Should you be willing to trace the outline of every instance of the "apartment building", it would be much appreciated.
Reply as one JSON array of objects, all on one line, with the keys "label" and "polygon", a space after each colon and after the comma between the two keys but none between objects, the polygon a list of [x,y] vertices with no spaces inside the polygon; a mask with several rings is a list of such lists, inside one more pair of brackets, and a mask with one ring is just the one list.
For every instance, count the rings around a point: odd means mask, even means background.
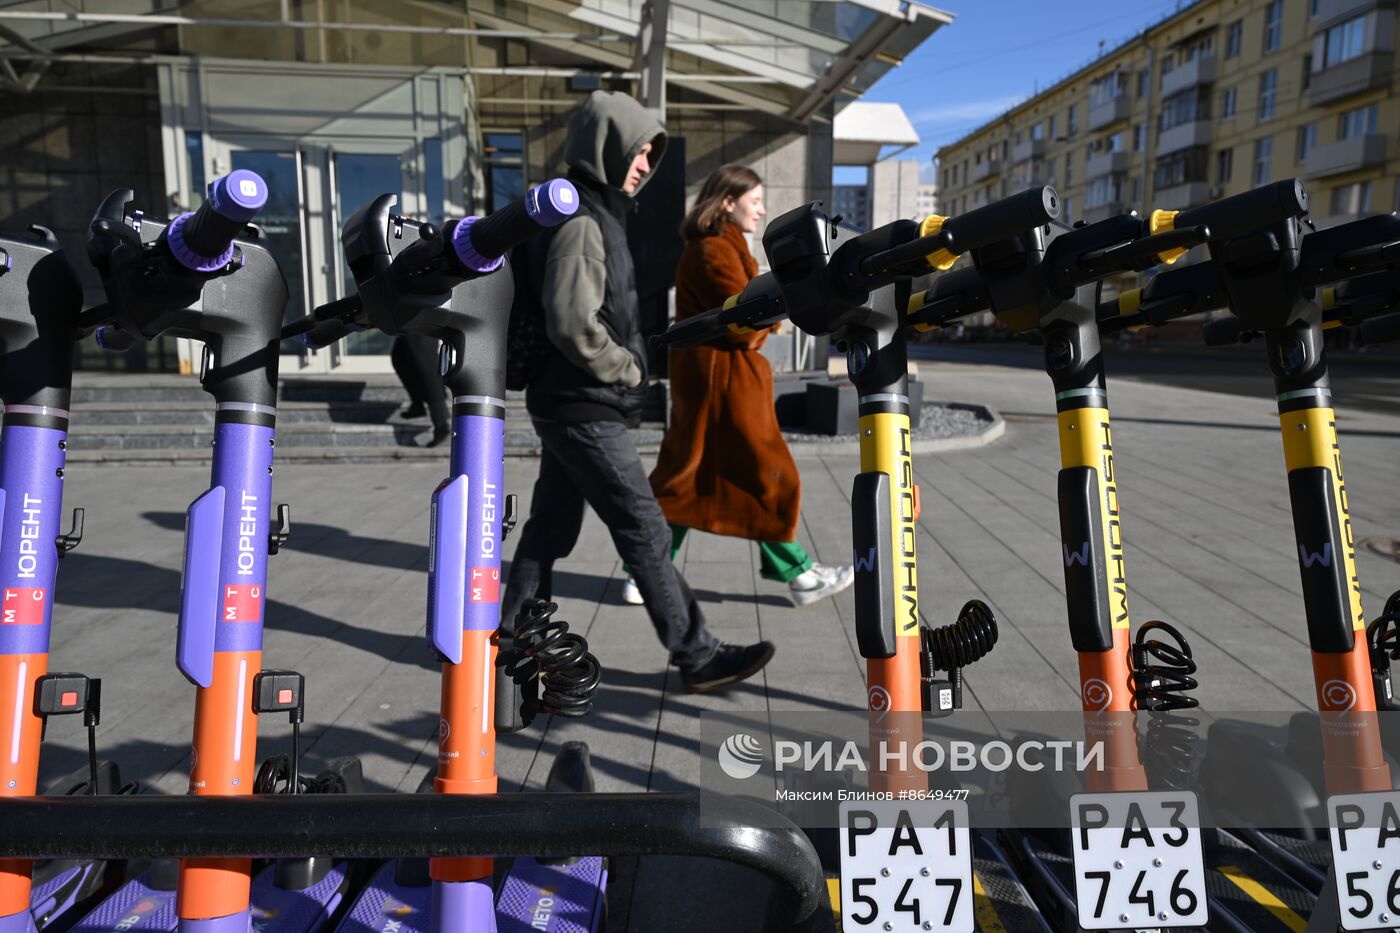
[{"label": "apartment building", "polygon": [[1129,209],[1184,209],[1287,177],[1303,177],[1310,193],[1314,222],[1323,227],[1366,214],[1400,209],[1400,99],[1395,54],[1396,0],[1200,0],[1172,14],[1093,62],[938,152],[941,211],[955,215],[1032,185],[1052,184],[1062,196],[1064,220],[1092,222]]}]

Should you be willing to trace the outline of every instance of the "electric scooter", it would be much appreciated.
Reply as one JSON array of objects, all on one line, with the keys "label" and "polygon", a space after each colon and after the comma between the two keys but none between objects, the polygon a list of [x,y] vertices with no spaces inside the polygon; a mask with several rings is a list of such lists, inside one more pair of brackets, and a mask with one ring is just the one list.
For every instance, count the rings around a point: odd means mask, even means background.
[{"label": "electric scooter", "polygon": [[[1319,508],[1327,510],[1327,478],[1343,491],[1335,443],[1321,347],[1322,329],[1339,326],[1373,327],[1400,303],[1395,273],[1373,271],[1395,266],[1400,247],[1400,217],[1376,216],[1300,237],[1296,226],[1306,211],[1306,195],[1298,183],[1289,180],[1217,206],[1234,226],[1206,263],[1195,265],[1190,279],[1164,273],[1138,294],[1129,293],[1100,311],[1107,328],[1160,324],[1188,314],[1243,304],[1247,312],[1205,324],[1204,341],[1212,346],[1272,337],[1270,361],[1281,389],[1280,406],[1305,595],[1316,671],[1357,665],[1356,648],[1369,656],[1369,682],[1376,705],[1389,709],[1393,696],[1390,673],[1393,598],[1380,618],[1365,626],[1359,604],[1324,589],[1331,603],[1318,603],[1320,560],[1306,556],[1322,552],[1334,573],[1354,575],[1354,560],[1342,544],[1351,540],[1344,510],[1332,505],[1332,528],[1312,524]],[[1214,722],[1202,779],[1220,811],[1259,852],[1313,892],[1323,891],[1332,865],[1325,832],[1324,799],[1330,789],[1384,784],[1389,762],[1381,756],[1375,715],[1355,716],[1360,732],[1328,738],[1316,714],[1297,714],[1280,737],[1262,733],[1255,725],[1229,721]],[[1296,436],[1321,430],[1333,459],[1300,445]],[[1290,814],[1288,833],[1258,829],[1281,813]],[[1332,691],[1339,694],[1354,681],[1327,678]],[[1304,529],[1324,536],[1309,553]],[[1255,303],[1250,287],[1266,288],[1264,303]],[[1339,618],[1352,623],[1351,649]],[[1329,771],[1324,761],[1339,759],[1350,764]],[[1323,903],[1335,914],[1335,898],[1330,890]],[[1220,272],[1233,261],[1235,272]]]},{"label": "electric scooter", "polygon": [[[946,713],[962,706],[962,668],[984,657],[996,642],[996,621],[989,607],[976,599],[964,605],[956,622],[936,629],[922,622],[919,611],[915,545],[919,495],[914,480],[907,389],[908,362],[904,316],[912,277],[951,266],[961,253],[1005,237],[1012,231],[1045,223],[1059,211],[1049,189],[957,218],[931,218],[920,224],[903,219],[829,249],[837,230],[816,202],[770,221],[762,240],[772,268],[720,307],[678,322],[652,340],[653,345],[681,347],[712,340],[726,332],[760,329],[787,317],[808,334],[835,337],[859,396],[861,469],[852,486],[852,509],[857,643],[867,661],[868,707],[872,715],[872,737],[918,742],[922,736],[921,712]],[[978,921],[982,928],[1048,929],[996,843],[983,833],[974,835],[973,884],[980,891]],[[923,773],[871,774],[871,789],[918,793],[927,777]]]},{"label": "electric scooter", "polygon": [[[1123,560],[1122,505],[1117,487],[1095,291],[1103,277],[1173,262],[1210,234],[1204,223],[1170,226],[1129,213],[1069,229],[1027,229],[1011,240],[971,252],[976,280],[966,271],[947,274],[909,304],[909,322],[921,329],[939,327],[986,306],[1016,333],[1033,334],[1044,347],[1046,371],[1054,384],[1061,458],[1058,494],[1067,601],[1072,639],[1080,658],[1081,691],[1087,738],[1101,738],[1108,748],[1108,773],[1087,775],[1090,792],[1185,789],[1194,784],[1196,766],[1188,727],[1197,723],[1179,712],[1195,708],[1196,665],[1183,633],[1164,622],[1148,622],[1132,640]],[[1257,887],[1289,905],[1306,903],[1306,893],[1231,835],[1208,833],[1206,886],[1212,929],[1259,930],[1287,925],[1248,891]],[[1038,897],[1066,928],[1076,925],[1075,878],[1066,833],[1016,830],[1003,834]],[[1013,781],[1013,797],[1024,812],[1064,812],[1075,787],[1048,789],[1043,781]],[[1161,273],[1156,279],[1200,276],[1193,266]],[[1148,722],[1139,746],[1135,710]]]},{"label": "electric scooter", "polygon": [[[446,794],[495,793],[495,733],[524,728],[538,711],[576,717],[589,711],[602,674],[585,641],[552,616],[557,606],[538,600],[527,604],[512,628],[498,634],[501,544],[515,522],[515,497],[503,494],[505,334],[515,285],[505,257],[513,246],[574,214],[578,194],[569,182],[556,178],[487,218],[469,217],[437,228],[393,214],[394,195],[382,195],[347,221],[341,237],[357,294],[319,308],[282,331],[313,349],[324,348],[350,332],[373,327],[391,336],[410,333],[441,340],[441,373],[454,398],[450,474],[432,493],[427,631],[430,648],[443,665],[439,762],[432,790]],[[527,928],[546,915],[549,929],[598,929],[608,872],[596,855],[553,864],[527,858],[515,859],[496,896],[491,858],[403,860],[382,867],[340,930],[379,930],[388,919],[400,930],[495,929],[496,922]],[[573,742],[551,770],[547,790],[591,789],[587,747]]]},{"label": "electric scooter", "polygon": [[[100,720],[101,681],[78,673],[47,672],[54,587],[59,561],[82,540],[84,509],[74,509],[70,531],[60,532],[72,371],[72,347],[82,302],[81,286],[51,230],[35,225],[21,235],[0,237],[0,398],[4,405],[4,428],[0,440],[0,642],[0,776],[0,797],[34,794],[38,779],[40,741],[50,716],[81,714],[89,732],[89,767],[59,782],[57,793],[115,793],[122,789],[116,764],[96,758],[95,730]],[[104,862],[60,860],[37,864],[0,860],[0,931],[42,930],[58,925],[102,894],[114,877]]]},{"label": "electric scooter", "polygon": [[[253,172],[239,170],[211,182],[205,204],[166,223],[153,222],[129,207],[134,194],[125,188],[107,196],[92,221],[88,253],[102,280],[108,302],[83,313],[80,321],[106,350],[122,350],[165,333],[199,340],[203,345],[200,382],[216,403],[211,487],[188,510],[176,658],[181,673],[196,687],[190,790],[195,795],[245,795],[277,789],[276,768],[259,776],[255,754],[258,715],[284,711],[298,724],[302,714],[302,676],[292,671],[260,671],[268,555],[275,554],[290,533],[290,509],[279,505],[274,526],[271,502],[280,322],[287,297],[286,283],[264,233],[249,224],[267,201],[267,184]],[[251,859],[184,859],[175,870],[159,864],[135,878],[82,922],[79,928],[102,927],[114,917],[126,929],[180,929],[188,933],[245,932],[256,918],[260,932],[312,930],[345,898],[351,879],[344,863],[324,859],[269,866],[254,882]],[[342,766],[341,781],[312,782],[325,788],[347,789]],[[291,790],[300,789],[293,748]]]}]

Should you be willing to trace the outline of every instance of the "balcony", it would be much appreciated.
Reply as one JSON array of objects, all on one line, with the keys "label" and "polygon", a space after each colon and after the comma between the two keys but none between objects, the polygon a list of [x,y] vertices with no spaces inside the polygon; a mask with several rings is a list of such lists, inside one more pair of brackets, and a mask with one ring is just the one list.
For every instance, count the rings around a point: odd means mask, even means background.
[{"label": "balcony", "polygon": [[975,164],[972,171],[972,178],[974,182],[980,182],[992,177],[999,175],[1001,170],[1000,161],[995,159],[987,159],[982,162]]},{"label": "balcony", "polygon": [[1019,163],[1043,157],[1045,150],[1045,139],[1033,139],[1015,145],[1013,149],[1013,163]]},{"label": "balcony", "polygon": [[1216,62],[1212,56],[1202,56],[1181,65],[1161,77],[1161,97],[1165,98],[1186,90],[1213,83],[1216,76]]},{"label": "balcony", "polygon": [[1086,180],[1112,174],[1120,174],[1127,171],[1129,160],[1129,153],[1120,150],[1103,153],[1092,157],[1086,161],[1085,176]]},{"label": "balcony", "polygon": [[1317,15],[1315,21],[1317,30],[1322,30],[1355,17],[1378,7],[1395,7],[1395,0],[1319,0]]},{"label": "balcony", "polygon": [[1159,189],[1154,192],[1152,207],[1159,210],[1181,210],[1203,204],[1208,200],[1210,185],[1204,181],[1194,181]]},{"label": "balcony", "polygon": [[1092,107],[1088,110],[1087,126],[1090,131],[1098,130],[1128,118],[1131,112],[1132,103],[1127,94],[1120,94],[1120,96]]},{"label": "balcony", "polygon": [[1207,145],[1210,141],[1212,125],[1209,120],[1197,120],[1175,126],[1159,132],[1156,155],[1160,156],[1195,146]]},{"label": "balcony", "polygon": [[1389,85],[1394,56],[1392,50],[1373,50],[1353,59],[1313,73],[1307,93],[1308,106],[1317,106],[1370,89]]},{"label": "balcony", "polygon": [[1324,177],[1382,165],[1385,160],[1386,137],[1381,134],[1368,134],[1316,147],[1308,153],[1305,163],[1306,175],[1311,178]]}]

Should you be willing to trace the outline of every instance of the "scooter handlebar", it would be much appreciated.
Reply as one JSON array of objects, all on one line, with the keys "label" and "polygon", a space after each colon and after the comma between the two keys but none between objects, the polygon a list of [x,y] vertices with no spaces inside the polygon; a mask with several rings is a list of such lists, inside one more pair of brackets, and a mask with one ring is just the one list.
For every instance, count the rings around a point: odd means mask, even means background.
[{"label": "scooter handlebar", "polygon": [[1212,240],[1229,239],[1270,225],[1285,218],[1305,216],[1309,209],[1308,194],[1300,179],[1293,178],[1277,182],[1208,204],[1176,213],[1172,225],[1177,229],[1205,226],[1209,227]]},{"label": "scooter handlebar", "polygon": [[1022,192],[943,221],[942,229],[951,236],[953,252],[963,253],[1047,224],[1060,214],[1060,199],[1052,187],[1044,186]]},{"label": "scooter handlebar", "polygon": [[268,197],[268,188],[265,181],[254,172],[240,169],[217,179],[209,185],[207,198],[198,210],[183,217],[179,224],[178,237],[185,247],[196,256],[211,259],[223,255],[238,235],[266,204]]},{"label": "scooter handlebar", "polygon": [[468,218],[456,226],[452,234],[452,244],[459,260],[468,268],[478,272],[490,272],[499,265],[499,261],[512,247],[545,229],[558,225],[575,213],[579,203],[577,190],[567,179],[556,178],[531,190],[523,197],[486,217]]},{"label": "scooter handlebar", "polygon": [[306,347],[313,350],[327,347],[351,333],[365,329],[363,325],[357,324],[354,319],[363,313],[363,306],[359,295],[355,294],[318,307],[310,314],[289,323],[282,328],[281,336],[284,340],[299,337]]}]

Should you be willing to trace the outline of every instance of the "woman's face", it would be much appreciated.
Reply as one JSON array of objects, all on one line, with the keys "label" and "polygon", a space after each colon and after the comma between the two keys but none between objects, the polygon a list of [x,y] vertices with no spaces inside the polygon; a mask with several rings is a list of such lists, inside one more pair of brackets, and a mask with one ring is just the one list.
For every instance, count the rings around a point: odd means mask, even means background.
[{"label": "woman's face", "polygon": [[729,219],[745,233],[753,233],[757,231],[761,219],[766,213],[763,200],[763,186],[760,184],[736,199],[726,199],[725,204]]}]

